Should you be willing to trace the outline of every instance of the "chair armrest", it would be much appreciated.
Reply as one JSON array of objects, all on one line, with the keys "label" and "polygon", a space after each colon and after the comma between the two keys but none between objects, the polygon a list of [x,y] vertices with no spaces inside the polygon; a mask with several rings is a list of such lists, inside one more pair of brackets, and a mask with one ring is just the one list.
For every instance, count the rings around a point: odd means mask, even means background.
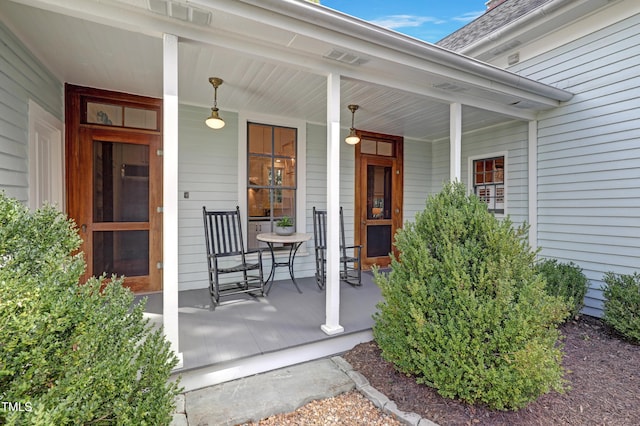
[{"label": "chair armrest", "polygon": [[258,255],[258,260],[261,264],[262,260],[263,249],[251,249],[246,251],[245,254],[245,255],[256,254]]},{"label": "chair armrest", "polygon": [[213,259],[221,258],[226,257],[231,257],[238,256],[242,253],[222,253],[220,254],[208,254],[209,257]]}]

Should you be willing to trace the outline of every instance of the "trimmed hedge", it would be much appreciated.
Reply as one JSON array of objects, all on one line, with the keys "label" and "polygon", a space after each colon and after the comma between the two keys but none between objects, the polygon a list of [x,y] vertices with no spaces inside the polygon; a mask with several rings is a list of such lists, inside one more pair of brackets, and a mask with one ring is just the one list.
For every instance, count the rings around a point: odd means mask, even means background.
[{"label": "trimmed hedge", "polygon": [[588,281],[581,268],[572,262],[566,263],[562,263],[555,259],[546,259],[539,262],[537,267],[538,272],[545,278],[546,282],[545,288],[548,294],[561,297],[570,309],[570,317],[576,317],[584,305],[584,298],[588,289]]},{"label": "trimmed hedge", "polygon": [[605,300],[603,320],[623,336],[634,343],[640,344],[640,276],[637,272],[631,275],[620,274],[620,275],[609,272],[603,277],[606,284],[604,291]]},{"label": "trimmed hedge", "polygon": [[389,275],[375,271],[375,281],[381,288],[384,299],[378,306],[373,333],[384,358],[391,362],[402,372],[415,376],[417,381],[437,389],[439,394],[471,403],[481,403],[498,410],[519,409],[552,389],[562,392],[564,384],[561,362],[562,354],[557,326],[567,315],[566,305],[558,298],[545,293],[543,279],[536,273],[534,264],[535,254],[526,243],[526,227],[514,229],[509,219],[497,220],[477,196],[467,196],[465,187],[461,183],[447,184],[440,193],[429,198],[425,210],[417,215],[414,223],[408,223],[394,237],[400,256],[393,259]]},{"label": "trimmed hedge", "polygon": [[170,372],[178,362],[160,329],[156,330],[143,318],[144,302],[133,307],[133,294],[122,285],[122,280],[115,277],[107,284],[101,279],[92,278],[85,285],[78,284],[85,267],[82,254],[72,255],[78,248],[80,241],[73,224],[51,206],[31,213],[20,203],[0,193],[0,400],[11,403],[13,408],[0,411],[0,423],[15,424],[56,424],[164,425],[170,422],[176,396],[179,391],[177,383],[169,381]]}]

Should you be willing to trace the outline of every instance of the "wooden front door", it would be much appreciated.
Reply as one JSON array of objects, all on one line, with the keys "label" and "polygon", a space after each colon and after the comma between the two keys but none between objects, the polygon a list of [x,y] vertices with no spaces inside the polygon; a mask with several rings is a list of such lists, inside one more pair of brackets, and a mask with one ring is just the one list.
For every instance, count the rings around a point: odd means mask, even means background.
[{"label": "wooden front door", "polygon": [[402,137],[360,132],[361,141],[356,147],[356,198],[355,202],[356,220],[355,234],[356,243],[362,245],[362,269],[369,269],[373,264],[383,267],[389,266],[391,259],[389,253],[395,252],[393,241],[396,230],[402,226],[403,184],[403,141]]},{"label": "wooden front door", "polygon": [[161,104],[159,100],[71,86],[67,86],[67,206],[70,217],[76,221],[83,243],[81,249],[85,257],[87,268],[84,278],[106,274],[108,278],[113,274],[125,276],[125,285],[137,293],[161,290],[162,234],[162,168]]}]

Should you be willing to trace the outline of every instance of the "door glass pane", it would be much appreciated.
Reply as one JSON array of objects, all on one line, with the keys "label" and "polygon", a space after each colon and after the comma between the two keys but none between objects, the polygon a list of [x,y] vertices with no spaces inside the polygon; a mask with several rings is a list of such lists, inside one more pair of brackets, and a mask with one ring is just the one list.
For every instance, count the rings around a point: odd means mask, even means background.
[{"label": "door glass pane", "polygon": [[376,145],[376,141],[372,140],[364,139],[362,139],[360,149],[361,147],[361,153],[364,154],[373,154],[375,155],[377,150]]},{"label": "door glass pane", "polygon": [[94,196],[93,209],[94,222],[147,222],[149,218],[149,147],[145,145],[112,142],[94,141],[93,146],[93,192]]},{"label": "door glass pane", "polygon": [[393,144],[389,142],[378,141],[377,146],[377,155],[386,156],[393,156]]},{"label": "door glass pane", "polygon": [[122,126],[123,120],[123,114],[122,107],[118,105],[107,104],[91,102],[87,102],[86,121],[87,123],[104,125],[115,126]]},{"label": "door glass pane", "polygon": [[391,237],[392,232],[391,225],[369,225],[367,228],[367,257],[376,257],[387,256],[392,252]]},{"label": "door glass pane", "polygon": [[93,273],[97,276],[105,272],[108,276],[112,274],[130,276],[145,276],[149,274],[149,232],[141,230],[139,231],[102,231],[93,233]]},{"label": "door glass pane", "polygon": [[154,130],[158,129],[158,125],[157,112],[153,110],[150,110],[138,108],[124,107],[125,112],[124,125],[126,127],[148,129]]},{"label": "door glass pane", "polygon": [[376,219],[391,219],[391,189],[392,167],[388,166],[367,165],[367,217],[369,220]]}]

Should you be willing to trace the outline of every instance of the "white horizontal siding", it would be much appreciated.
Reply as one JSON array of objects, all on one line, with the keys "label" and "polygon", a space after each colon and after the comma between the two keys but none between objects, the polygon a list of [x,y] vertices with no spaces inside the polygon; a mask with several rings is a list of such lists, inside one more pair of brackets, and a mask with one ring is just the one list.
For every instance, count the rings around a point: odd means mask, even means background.
[{"label": "white horizontal siding", "polygon": [[538,240],[544,256],[578,264],[590,280],[590,289],[585,300],[585,313],[601,317],[603,276],[606,272],[631,273],[640,269],[640,110],[640,78],[636,67],[640,60],[640,16],[634,16],[512,68],[518,73],[551,84],[557,84],[576,94],[566,105],[542,115],[539,120],[538,175]]},{"label": "white horizontal siding", "polygon": [[428,197],[432,193],[432,143],[423,141],[404,139],[404,156],[403,163],[404,167],[403,222],[413,222],[417,213],[423,211],[426,205],[426,201]]},{"label": "white horizontal siding", "polygon": [[431,195],[440,192],[445,184],[450,180],[449,164],[450,152],[449,139],[437,140],[439,141],[432,142],[432,158],[431,189]]},{"label": "white horizontal siding", "polygon": [[510,122],[504,124],[464,134],[462,144],[462,180],[469,189],[473,185],[469,180],[469,157],[481,157],[499,152],[507,152],[507,162],[505,170],[506,188],[506,212],[517,226],[528,220],[528,124],[524,122]]},{"label": "white horizontal siding", "polygon": [[0,191],[4,191],[9,196],[26,203],[28,199],[28,104],[30,98],[61,121],[64,115],[62,85],[55,78],[4,24],[0,22],[0,92]]},{"label": "white horizontal siding", "polygon": [[[208,285],[202,212],[203,204],[209,209],[234,209],[238,202],[238,115],[224,111],[226,125],[222,130],[213,131],[204,125],[204,119],[209,113],[207,108],[181,105],[179,115],[179,271],[180,289],[204,288]],[[306,155],[306,192],[307,206],[306,213],[307,233],[313,233],[312,211],[312,206],[324,207],[326,203],[326,131],[324,126],[307,125],[307,152],[298,155]],[[346,234],[353,236],[353,221],[348,219],[353,216],[353,149],[343,145],[341,155],[341,198],[345,211]],[[295,264],[296,277],[314,276],[315,271],[312,240],[297,253]],[[271,266],[270,254],[266,252],[263,256],[265,272],[269,273]],[[283,279],[289,276],[286,268],[276,268],[276,279]],[[189,199],[184,198],[184,192],[189,192]]]},{"label": "white horizontal siding", "polygon": [[[204,288],[208,285],[205,242],[202,215],[202,206],[215,210],[234,209],[238,203],[238,180],[237,115],[224,111],[225,128],[213,131],[204,124],[204,120],[209,114],[209,109],[180,105],[179,110],[179,171],[178,175],[179,229],[178,253],[180,289]],[[189,199],[184,198],[185,191],[189,193]]]}]

